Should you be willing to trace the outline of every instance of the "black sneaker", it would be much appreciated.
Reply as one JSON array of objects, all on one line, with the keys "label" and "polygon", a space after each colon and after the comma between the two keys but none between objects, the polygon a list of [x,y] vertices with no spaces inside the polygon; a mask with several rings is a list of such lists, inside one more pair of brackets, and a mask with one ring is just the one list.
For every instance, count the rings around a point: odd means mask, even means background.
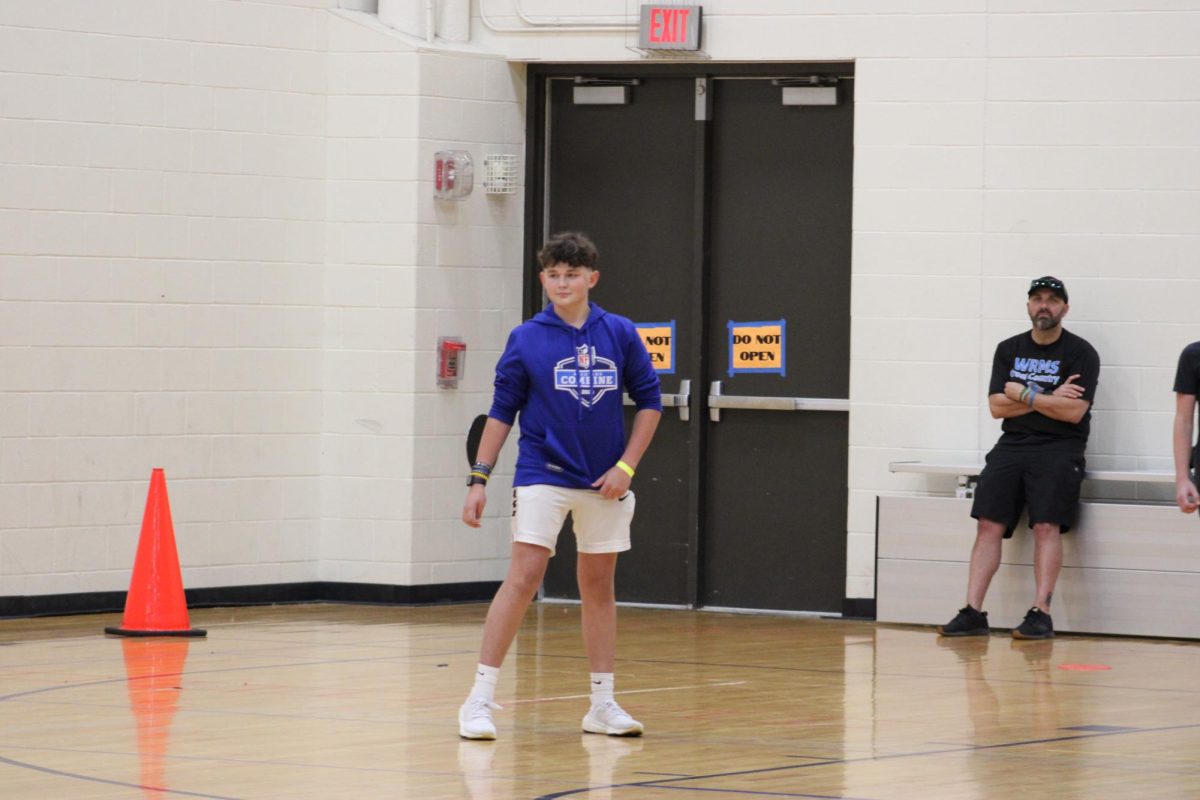
[{"label": "black sneaker", "polygon": [[1035,606],[1028,611],[1022,623],[1011,632],[1014,639],[1048,639],[1054,637],[1054,633],[1051,616]]},{"label": "black sneaker", "polygon": [[968,605],[959,610],[955,618],[945,625],[937,627],[937,632],[943,636],[984,636],[990,633],[986,612],[981,612]]}]

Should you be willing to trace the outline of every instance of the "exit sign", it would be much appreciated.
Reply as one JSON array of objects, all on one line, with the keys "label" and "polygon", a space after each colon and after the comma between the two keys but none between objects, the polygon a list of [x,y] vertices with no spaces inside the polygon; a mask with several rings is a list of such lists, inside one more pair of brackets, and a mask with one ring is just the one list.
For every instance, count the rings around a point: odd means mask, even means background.
[{"label": "exit sign", "polygon": [[639,47],[645,50],[699,50],[700,44],[702,8],[698,5],[642,5],[641,10],[639,36]]}]

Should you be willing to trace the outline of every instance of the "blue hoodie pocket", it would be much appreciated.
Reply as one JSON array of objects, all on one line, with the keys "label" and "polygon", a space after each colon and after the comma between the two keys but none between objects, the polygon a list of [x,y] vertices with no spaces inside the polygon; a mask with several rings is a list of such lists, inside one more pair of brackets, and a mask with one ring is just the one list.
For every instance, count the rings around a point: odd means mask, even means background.
[{"label": "blue hoodie pocket", "polygon": [[613,437],[611,432],[591,427],[558,424],[549,426],[546,431],[545,445],[546,469],[557,473],[554,467],[560,467],[565,474],[578,480],[581,485],[588,486],[609,467],[619,455],[611,456]]}]

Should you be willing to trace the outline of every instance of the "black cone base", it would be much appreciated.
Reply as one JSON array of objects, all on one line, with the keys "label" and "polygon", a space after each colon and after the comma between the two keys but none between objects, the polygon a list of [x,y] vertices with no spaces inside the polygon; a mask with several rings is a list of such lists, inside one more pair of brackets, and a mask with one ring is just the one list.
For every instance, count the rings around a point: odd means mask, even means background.
[{"label": "black cone base", "polygon": [[161,631],[143,630],[132,630],[115,627],[105,627],[104,633],[111,635],[135,637],[159,637],[163,636],[186,637],[201,637],[206,636],[207,632],[203,629],[196,629]]}]

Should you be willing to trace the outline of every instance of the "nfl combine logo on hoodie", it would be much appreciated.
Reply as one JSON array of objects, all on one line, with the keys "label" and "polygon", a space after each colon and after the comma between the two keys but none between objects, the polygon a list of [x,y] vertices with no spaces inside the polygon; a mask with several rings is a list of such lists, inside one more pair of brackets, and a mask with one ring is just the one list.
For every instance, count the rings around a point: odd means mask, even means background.
[{"label": "nfl combine logo on hoodie", "polygon": [[623,392],[627,392],[637,409],[661,410],[660,383],[648,353],[632,321],[589,303],[589,317],[580,329],[562,322],[550,304],[532,319],[514,329],[496,367],[495,389],[489,417],[510,426],[520,414],[520,441],[513,486],[546,485],[592,490],[592,484],[620,459],[625,448]]},{"label": "nfl combine logo on hoodie", "polygon": [[618,372],[614,361],[595,355],[595,348],[585,344],[577,347],[576,355],[557,362],[554,369],[554,381],[556,390],[567,392],[586,407],[591,407],[607,393],[618,388]]}]

